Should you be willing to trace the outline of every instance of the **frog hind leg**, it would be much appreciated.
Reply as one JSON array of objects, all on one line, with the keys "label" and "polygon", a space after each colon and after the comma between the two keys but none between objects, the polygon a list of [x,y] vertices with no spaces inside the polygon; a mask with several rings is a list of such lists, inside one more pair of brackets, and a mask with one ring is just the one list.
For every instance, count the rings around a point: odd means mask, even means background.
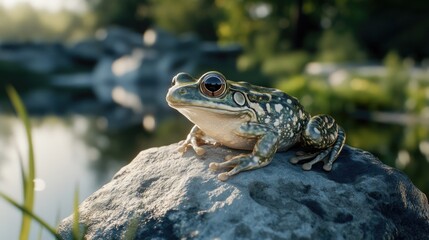
[{"label": "frog hind leg", "polygon": [[324,163],[323,169],[326,171],[331,171],[333,162],[336,160],[344,145],[346,137],[344,130],[339,126],[331,116],[327,115],[318,115],[311,118],[306,127],[302,135],[301,144],[304,146],[312,148],[317,150],[318,152],[294,157],[289,161],[292,163],[297,163],[303,160],[314,159],[302,165],[303,170],[310,170],[314,164],[323,161]]},{"label": "frog hind leg", "polygon": [[214,139],[210,138],[204,134],[205,133],[201,130],[195,125],[191,130],[186,139],[178,146],[177,151],[182,153],[186,152],[189,146],[191,146],[197,154],[198,155],[203,155],[205,152],[204,148],[200,147],[200,146],[205,144],[218,145],[218,144]]},{"label": "frog hind leg", "polygon": [[276,132],[265,126],[257,123],[246,123],[241,126],[238,134],[247,137],[252,138],[257,137],[258,139],[251,154],[241,154],[234,157],[224,162],[220,163],[213,162],[208,166],[212,170],[217,170],[227,168],[233,168],[229,171],[218,174],[218,180],[225,181],[230,177],[244,171],[260,168],[265,166],[269,164],[278,148],[279,136]]},{"label": "frog hind leg", "polygon": [[324,162],[324,164],[323,168],[325,171],[329,171],[332,169],[332,165],[333,163],[338,157],[345,143],[346,137],[346,135],[343,129],[344,128],[339,127],[339,129],[337,139],[333,146],[328,160]]}]

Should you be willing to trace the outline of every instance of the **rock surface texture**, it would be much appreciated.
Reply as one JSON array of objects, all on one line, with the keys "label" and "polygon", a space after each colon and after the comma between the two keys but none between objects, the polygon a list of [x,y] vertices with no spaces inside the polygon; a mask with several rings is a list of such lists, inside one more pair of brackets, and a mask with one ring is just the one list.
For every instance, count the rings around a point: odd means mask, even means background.
[{"label": "rock surface texture", "polygon": [[[271,164],[261,169],[241,173],[225,182],[217,180],[217,174],[208,169],[209,162],[220,161],[227,155],[239,153],[226,148],[206,146],[207,153],[199,158],[191,149],[182,156],[174,150],[178,146],[174,144],[169,146],[149,149],[141,152],[131,163],[120,170],[111,181],[89,197],[80,206],[80,225],[87,228],[86,239],[122,239],[133,236],[129,239],[426,239],[429,235],[429,207],[427,197],[415,187],[403,173],[385,165],[368,152],[346,146],[338,159],[331,172],[324,172],[320,165],[311,171],[303,171],[300,166],[291,165],[288,160],[294,152],[278,153]],[[59,225],[59,233],[66,239],[72,239],[71,232],[73,217],[69,216]]]}]

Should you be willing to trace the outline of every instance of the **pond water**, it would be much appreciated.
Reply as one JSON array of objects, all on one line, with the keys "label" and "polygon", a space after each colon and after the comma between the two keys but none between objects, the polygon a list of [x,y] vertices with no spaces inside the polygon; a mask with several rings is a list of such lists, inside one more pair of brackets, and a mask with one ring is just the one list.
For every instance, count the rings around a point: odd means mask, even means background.
[{"label": "pond water", "polygon": [[[31,117],[32,130],[36,161],[37,188],[35,202],[35,213],[39,215],[49,223],[55,226],[60,220],[70,215],[73,210],[73,198],[76,187],[79,186],[79,197],[82,201],[110,180],[119,169],[129,163],[138,152],[153,146],[160,146],[179,141],[185,137],[192,125],[181,116],[172,115],[157,123],[157,131],[150,133],[144,130],[140,125],[113,130],[105,129],[103,117],[73,114],[68,116],[53,116]],[[345,117],[337,116],[348,134],[347,144],[372,152],[387,164],[402,169],[420,189],[427,193],[429,192],[429,143],[427,139],[429,132],[427,126],[403,126],[371,122]],[[0,190],[22,202],[22,187],[19,162],[19,153],[26,160],[27,147],[24,129],[20,120],[11,115],[3,114],[0,118]],[[21,220],[21,213],[1,199],[0,204],[0,236],[4,239],[17,239]],[[38,224],[32,223],[32,239],[36,239],[40,231]],[[48,234],[44,231],[42,239],[49,239]]]},{"label": "pond water", "polygon": [[[111,179],[115,172],[128,163],[144,146],[134,148],[135,144],[127,144],[126,140],[119,146],[112,146],[112,142],[107,133],[97,129],[97,119],[93,117],[86,117],[77,115],[65,118],[53,117],[32,118],[32,129],[36,163],[36,176],[35,213],[54,226],[62,219],[70,215],[73,210],[73,201],[75,189],[79,186],[79,197],[81,201],[87,197]],[[25,132],[22,124],[16,117],[0,115],[0,191],[4,192],[10,196],[22,202],[22,186],[18,151],[26,162],[27,157],[27,146]],[[1,239],[18,239],[21,217],[20,212],[1,199],[0,204],[0,233]],[[32,223],[32,239],[36,239],[40,230],[38,224]],[[43,233],[43,239],[48,239],[47,233]],[[143,136],[142,132],[135,131],[138,135]]]}]

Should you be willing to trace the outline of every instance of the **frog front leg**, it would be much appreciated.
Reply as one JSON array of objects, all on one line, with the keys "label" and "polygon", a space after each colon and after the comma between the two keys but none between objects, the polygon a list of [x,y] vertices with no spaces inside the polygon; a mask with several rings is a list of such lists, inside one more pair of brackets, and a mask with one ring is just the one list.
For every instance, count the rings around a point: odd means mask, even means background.
[{"label": "frog front leg", "polygon": [[312,159],[312,160],[302,165],[303,170],[310,170],[314,164],[322,161],[324,162],[323,169],[327,171],[331,171],[333,162],[336,160],[344,145],[346,137],[344,130],[339,126],[331,116],[327,115],[318,115],[311,118],[306,127],[302,135],[301,144],[307,147],[313,148],[316,152],[315,153],[305,154],[293,158],[289,161],[295,164],[303,160]]},{"label": "frog front leg", "polygon": [[237,133],[239,135],[243,137],[251,139],[256,138],[257,140],[255,145],[251,154],[242,154],[234,157],[222,163],[216,163],[214,162],[210,163],[209,168],[212,170],[216,170],[224,168],[228,168],[232,167],[232,170],[219,174],[218,177],[219,180],[224,181],[230,177],[243,171],[260,168],[269,164],[273,158],[276,151],[278,147],[279,137],[278,133],[274,131],[270,128],[262,124],[249,122],[241,125]]},{"label": "frog front leg", "polygon": [[182,153],[186,152],[188,147],[191,146],[197,154],[198,155],[203,155],[205,152],[204,148],[200,147],[202,145],[207,144],[218,145],[218,144],[214,139],[210,138],[204,134],[204,132],[195,125],[187,136],[183,143],[181,143],[177,150],[178,151]]}]

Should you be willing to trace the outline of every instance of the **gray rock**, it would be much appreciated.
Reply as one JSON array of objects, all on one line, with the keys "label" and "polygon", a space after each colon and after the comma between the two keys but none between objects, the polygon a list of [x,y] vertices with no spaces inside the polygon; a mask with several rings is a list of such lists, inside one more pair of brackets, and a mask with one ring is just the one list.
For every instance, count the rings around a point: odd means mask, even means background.
[{"label": "gray rock", "polygon": [[58,70],[70,68],[72,64],[71,60],[67,54],[63,45],[56,43],[17,43],[15,44],[6,44],[0,45],[0,61],[8,62],[16,64],[25,68],[31,71],[47,74],[51,73]]},{"label": "gray rock", "polygon": [[143,42],[142,35],[138,33],[132,31],[128,29],[116,26],[112,26],[114,27],[109,27],[105,29],[99,30],[98,40],[101,41],[105,52],[109,53],[109,54],[117,57],[128,54],[132,52],[134,48],[138,48],[143,46]]},{"label": "gray rock", "polygon": [[95,63],[104,56],[104,51],[103,44],[99,41],[96,39],[90,38],[92,39],[86,39],[72,44],[72,45],[68,47],[69,54],[74,58],[76,58],[76,60],[81,61],[91,62]]},{"label": "gray rock", "polygon": [[[210,161],[220,161],[228,154],[238,152],[229,149],[206,146],[207,154],[199,158],[190,150],[182,156],[174,150],[178,146],[174,144],[169,146],[149,149],[141,152],[131,163],[120,170],[111,181],[89,197],[80,206],[80,225],[87,228],[86,239],[120,239],[129,234],[137,239],[349,239],[424,239],[429,232],[429,209],[427,197],[413,185],[403,173],[385,165],[368,152],[346,146],[340,156],[331,172],[325,172],[319,167],[311,171],[304,171],[298,166],[292,165],[288,161],[293,152],[277,153],[272,163],[264,168],[239,174],[226,182],[217,181],[216,174],[207,169]],[[71,239],[72,215],[59,224],[59,233],[66,239]]]}]

